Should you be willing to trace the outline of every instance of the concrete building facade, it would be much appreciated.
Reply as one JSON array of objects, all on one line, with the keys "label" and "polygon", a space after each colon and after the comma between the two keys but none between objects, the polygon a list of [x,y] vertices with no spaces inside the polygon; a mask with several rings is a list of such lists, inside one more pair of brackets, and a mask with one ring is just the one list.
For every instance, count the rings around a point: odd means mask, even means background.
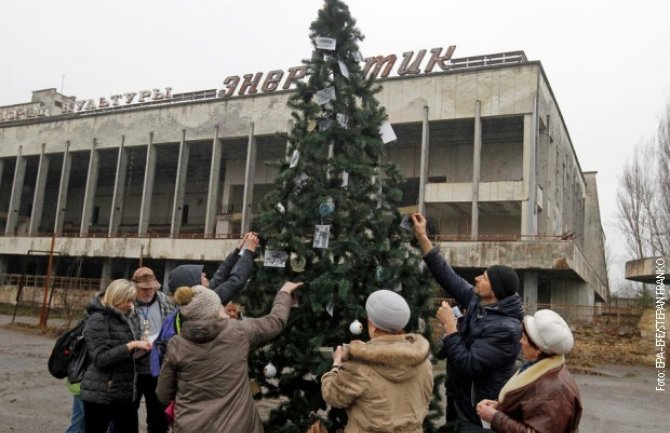
[{"label": "concrete building facade", "polygon": [[[144,97],[142,102],[122,105],[125,94],[81,102],[52,90],[34,92],[32,103],[0,107],[0,232],[0,274],[46,274],[48,251],[57,252],[55,275],[99,279],[103,285],[111,278],[128,277],[140,259],[163,276],[179,263],[190,261],[218,262],[233,248],[240,233],[253,226],[253,212],[278,173],[274,161],[285,157],[287,143],[276,134],[291,129],[291,114],[286,102],[292,90],[269,86],[279,71],[270,72],[263,83],[258,76],[245,76],[241,86],[229,91],[234,80],[225,79],[228,89],[172,94],[171,89],[135,92]],[[388,145],[388,156],[406,176],[404,207],[423,211],[447,259],[462,275],[472,278],[491,264],[502,263],[516,268],[523,280],[523,300],[530,312],[540,304],[576,304],[592,306],[607,299],[608,285],[595,173],[582,171],[555,97],[540,62],[527,60],[523,51],[449,60],[444,70],[429,72],[417,70],[400,76],[378,79],[383,89],[378,95],[398,138]],[[368,64],[369,73],[389,75],[381,66],[393,66],[388,57]]]}]

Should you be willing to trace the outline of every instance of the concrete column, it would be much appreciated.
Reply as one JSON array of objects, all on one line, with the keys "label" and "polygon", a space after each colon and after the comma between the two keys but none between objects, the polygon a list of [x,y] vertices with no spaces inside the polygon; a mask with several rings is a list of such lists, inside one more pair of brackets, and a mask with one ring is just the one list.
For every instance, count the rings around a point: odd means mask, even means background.
[{"label": "concrete column", "polygon": [[427,181],[428,165],[427,161],[429,150],[429,135],[430,131],[429,124],[429,107],[424,105],[423,112],[421,143],[419,186],[418,211],[425,215],[425,190]]},{"label": "concrete column", "polygon": [[156,160],[156,150],[153,144],[153,132],[149,132],[149,141],[147,148],[145,170],[143,188],[138,231],[138,236],[147,236],[148,228],[150,217],[152,200],[153,196],[153,189],[155,176]]},{"label": "concrete column", "polygon": [[65,147],[62,164],[58,195],[54,227],[54,235],[62,235],[63,225],[66,209],[67,198],[71,166],[71,157],[69,153],[70,142],[67,140]]},{"label": "concrete column", "polygon": [[214,233],[219,192],[220,176],[220,169],[222,154],[221,144],[218,137],[219,132],[219,128],[217,125],[214,129],[214,136],[212,142],[212,146],[210,170],[205,219],[204,238],[212,237]]},{"label": "concrete column", "polygon": [[29,235],[33,236],[38,233],[43,211],[45,197],[46,183],[50,160],[49,155],[45,154],[45,143],[43,143],[41,151],[35,188],[33,200],[33,205],[29,228]]},{"label": "concrete column", "polygon": [[90,154],[88,170],[86,182],[80,229],[80,237],[84,237],[88,236],[93,212],[99,169],[99,152],[97,149],[97,139],[94,138],[92,147]]},{"label": "concrete column", "polygon": [[26,167],[26,159],[22,154],[22,146],[19,146],[16,162],[12,187],[9,207],[7,215],[7,220],[5,230],[5,234],[10,235],[14,234],[18,223],[20,206],[24,183]]},{"label": "concrete column", "polygon": [[474,140],[473,153],[473,169],[472,192],[471,225],[471,239],[475,241],[478,237],[478,231],[479,213],[478,202],[480,181],[481,161],[482,137],[481,114],[481,101],[477,100],[475,104]]},{"label": "concrete column", "polygon": [[174,262],[170,261],[166,261],[165,263],[165,267],[162,282],[162,289],[166,294],[170,294],[169,291],[168,285],[170,272],[176,268],[176,266]]},{"label": "concrete column", "polygon": [[125,146],[125,136],[122,136],[120,146],[118,150],[117,162],[114,187],[112,197],[108,234],[109,237],[113,237],[117,235],[123,213],[128,163],[128,152]]},{"label": "concrete column", "polygon": [[253,190],[255,177],[256,155],[256,148],[257,146],[254,135],[254,123],[252,122],[250,126],[250,130],[248,140],[246,165],[245,166],[245,180],[243,198],[241,228],[241,232],[244,233],[250,230],[253,214]]},{"label": "concrete column", "polygon": [[179,147],[178,158],[178,164],[176,173],[171,222],[171,230],[170,234],[173,238],[179,236],[181,225],[186,184],[189,152],[189,147],[185,140],[186,130],[182,130],[182,136]]},{"label": "concrete column", "polygon": [[538,272],[534,271],[527,271],[523,273],[523,298],[524,310],[526,314],[534,314],[537,309],[538,281]]},{"label": "concrete column", "polygon": [[551,308],[561,315],[569,324],[576,321],[587,322],[593,320],[593,308],[595,301],[594,291],[587,282],[577,279],[563,279],[559,280],[553,280],[551,284]]},{"label": "concrete column", "polygon": [[536,149],[537,145],[537,96],[534,103],[533,113],[524,116],[523,147],[523,198],[521,209],[521,235],[527,235],[531,236],[537,234],[537,216],[536,212],[537,178],[536,174],[537,172]]},{"label": "concrete column", "polygon": [[0,283],[1,285],[4,281],[3,275],[4,276],[7,272],[7,257],[1,256],[0,256]]},{"label": "concrete column", "polygon": [[4,170],[5,160],[4,158],[0,158],[0,188],[2,185],[3,172]]},{"label": "concrete column", "polygon": [[112,265],[112,258],[104,258],[103,263],[100,280],[100,285],[103,289],[107,287],[111,281]]}]

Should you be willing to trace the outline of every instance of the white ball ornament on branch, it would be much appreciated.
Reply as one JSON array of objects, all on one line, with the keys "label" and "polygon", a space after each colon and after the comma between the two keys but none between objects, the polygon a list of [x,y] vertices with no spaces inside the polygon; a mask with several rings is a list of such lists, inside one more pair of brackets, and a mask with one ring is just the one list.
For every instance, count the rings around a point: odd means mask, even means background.
[{"label": "white ball ornament on branch", "polygon": [[273,378],[275,377],[277,373],[277,368],[271,363],[273,362],[270,362],[264,367],[263,372],[266,378]]},{"label": "white ball ornament on branch", "polygon": [[354,335],[359,335],[361,334],[363,330],[363,326],[361,322],[357,319],[356,319],[350,323],[349,329],[350,333]]}]

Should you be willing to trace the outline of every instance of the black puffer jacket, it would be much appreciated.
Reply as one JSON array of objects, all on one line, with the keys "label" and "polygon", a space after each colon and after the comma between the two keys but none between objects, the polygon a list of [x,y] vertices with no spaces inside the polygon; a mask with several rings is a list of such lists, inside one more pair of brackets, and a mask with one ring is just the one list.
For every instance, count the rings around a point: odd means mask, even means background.
[{"label": "black puffer jacket", "polygon": [[441,356],[447,356],[448,386],[452,387],[458,409],[473,423],[480,424],[480,420],[476,413],[475,406],[482,399],[497,400],[500,389],[514,373],[515,362],[520,352],[521,322],[523,315],[523,308],[520,298],[516,293],[501,300],[495,304],[481,305],[479,297],[474,293],[473,286],[457,275],[435,248],[423,258],[433,276],[449,296],[455,298],[460,305],[465,308],[464,317],[459,320],[457,332],[444,338]]},{"label": "black puffer jacket", "polygon": [[115,401],[132,401],[134,397],[135,366],[133,358],[126,345],[136,339],[130,322],[120,311],[112,307],[104,307],[98,298],[95,298],[87,308],[89,316],[86,321],[84,335],[91,361],[85,373],[82,381],[80,398],[84,401],[102,404],[109,404]]}]

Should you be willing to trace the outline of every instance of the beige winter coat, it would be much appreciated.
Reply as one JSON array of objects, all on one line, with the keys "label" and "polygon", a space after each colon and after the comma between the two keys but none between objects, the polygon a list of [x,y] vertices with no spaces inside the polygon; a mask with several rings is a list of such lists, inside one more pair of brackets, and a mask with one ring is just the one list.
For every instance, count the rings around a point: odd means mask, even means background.
[{"label": "beige winter coat", "polygon": [[175,399],[175,418],[174,433],[198,432],[217,433],[263,433],[262,423],[252,397],[248,376],[248,355],[251,347],[263,344],[278,334],[283,329],[289,314],[291,298],[288,293],[280,291],[275,298],[270,314],[261,318],[238,321],[233,319],[218,319],[203,321],[185,321],[181,333],[170,340],[166,356],[159,378],[156,394],[163,403]]},{"label": "beige winter coat", "polygon": [[374,338],[368,343],[357,341],[351,343],[344,355],[344,361],[340,369],[330,371],[322,376],[322,392],[324,400],[333,407],[345,408],[349,419],[345,433],[363,433],[374,432],[397,433],[415,433],[422,432],[422,423],[428,412],[428,406],[432,396],[433,381],[431,364],[429,360],[429,342],[418,334],[403,334],[405,335],[382,336]]}]

